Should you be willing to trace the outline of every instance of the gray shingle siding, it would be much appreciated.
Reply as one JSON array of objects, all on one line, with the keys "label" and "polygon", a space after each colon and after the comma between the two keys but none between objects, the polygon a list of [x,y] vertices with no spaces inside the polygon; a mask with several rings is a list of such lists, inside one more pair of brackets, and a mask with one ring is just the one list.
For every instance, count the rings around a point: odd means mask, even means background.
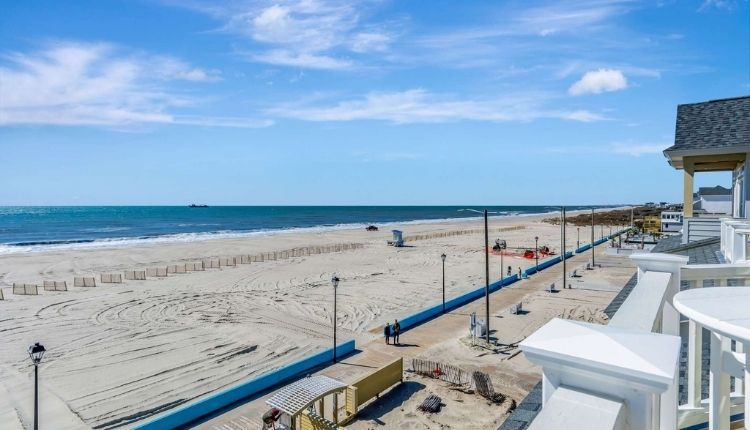
[{"label": "gray shingle siding", "polygon": [[664,152],[687,150],[726,148],[750,145],[750,96],[741,97],[709,101],[707,102],[679,105],[677,109],[677,116],[675,138],[675,144]]}]

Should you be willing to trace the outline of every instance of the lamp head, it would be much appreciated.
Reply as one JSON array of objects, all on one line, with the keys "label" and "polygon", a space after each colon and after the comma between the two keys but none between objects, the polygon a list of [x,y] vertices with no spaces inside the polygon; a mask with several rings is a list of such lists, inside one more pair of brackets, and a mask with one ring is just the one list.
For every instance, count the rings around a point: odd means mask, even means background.
[{"label": "lamp head", "polygon": [[43,345],[38,342],[28,348],[29,355],[34,365],[38,365],[41,361],[46,351]]},{"label": "lamp head", "polygon": [[338,288],[337,287],[339,283],[339,278],[335,275],[334,275],[331,280],[331,282],[334,288]]},{"label": "lamp head", "polygon": [[444,252],[442,255],[441,253],[441,258],[444,263],[446,259],[446,255]]}]

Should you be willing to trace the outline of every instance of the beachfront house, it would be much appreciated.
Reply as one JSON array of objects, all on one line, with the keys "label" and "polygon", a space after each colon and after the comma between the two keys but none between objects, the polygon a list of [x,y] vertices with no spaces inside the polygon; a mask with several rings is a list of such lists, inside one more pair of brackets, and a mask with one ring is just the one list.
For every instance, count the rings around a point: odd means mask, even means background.
[{"label": "beachfront house", "polygon": [[677,109],[676,131],[674,145],[665,150],[664,154],[671,166],[679,170],[683,170],[683,184],[684,216],[683,239],[684,243],[719,236],[719,215],[712,213],[699,213],[694,210],[694,175],[704,172],[731,171],[732,175],[730,214],[732,218],[746,219],[750,213],[750,208],[746,208],[750,195],[750,184],[746,184],[746,177],[750,177],[750,96],[679,105]]},{"label": "beachfront house", "polygon": [[[732,197],[732,216],[704,218],[715,224],[715,232],[702,226],[701,236],[682,230],[691,240],[685,241],[678,235],[665,238],[649,253],[634,254],[630,257],[637,267],[637,276],[622,290],[608,325],[601,325],[555,318],[521,342],[520,348],[528,359],[542,368],[542,382],[519,406],[523,415],[532,417],[521,428],[533,430],[543,429],[724,430],[747,428],[744,417],[750,417],[750,287],[750,274],[748,192],[745,182],[750,140],[750,96],[678,106],[676,144],[665,151],[671,166],[684,170],[685,220],[699,219],[692,210],[692,176],[698,172],[728,170],[733,172]],[[523,421],[520,414],[514,425]]]},{"label": "beachfront house", "polygon": [[718,185],[713,187],[700,187],[694,196],[693,203],[693,211],[694,215],[704,216],[711,215],[724,217],[733,215],[732,206],[733,201],[732,190]]}]

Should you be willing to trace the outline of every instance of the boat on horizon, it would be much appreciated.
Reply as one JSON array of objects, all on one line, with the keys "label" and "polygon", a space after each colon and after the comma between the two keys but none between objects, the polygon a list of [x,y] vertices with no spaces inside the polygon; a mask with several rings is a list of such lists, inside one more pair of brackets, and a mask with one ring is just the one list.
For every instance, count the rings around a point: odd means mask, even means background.
[{"label": "boat on horizon", "polygon": [[208,208],[208,205],[204,204],[191,204],[187,207],[192,208]]}]

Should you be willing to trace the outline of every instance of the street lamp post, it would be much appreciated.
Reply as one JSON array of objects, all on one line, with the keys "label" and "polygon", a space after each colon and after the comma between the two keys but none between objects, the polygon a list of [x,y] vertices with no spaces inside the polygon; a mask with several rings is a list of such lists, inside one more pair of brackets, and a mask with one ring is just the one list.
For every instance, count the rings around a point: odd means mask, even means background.
[{"label": "street lamp post", "polygon": [[594,244],[595,240],[594,241],[595,234],[594,230],[595,226],[595,213],[593,207],[591,210],[591,252],[592,250],[591,268],[593,269],[595,265],[595,248]]},{"label": "street lamp post", "polygon": [[34,430],[38,430],[38,367],[46,351],[44,346],[37,342],[33,345],[29,347],[28,352],[34,366],[34,381],[35,386],[34,391]]},{"label": "street lamp post", "polygon": [[337,363],[337,353],[336,349],[337,345],[337,288],[340,280],[335,274],[331,280],[334,290],[334,307],[333,330],[334,328],[333,335],[333,363]]},{"label": "street lamp post", "polygon": [[442,312],[445,313],[445,265],[446,255],[444,252],[441,256],[442,264]]},{"label": "street lamp post", "polygon": [[538,272],[538,255],[539,251],[538,242],[538,236],[535,236],[535,272]]},{"label": "street lamp post", "polygon": [[486,323],[485,327],[486,333],[486,341],[489,345],[490,342],[489,327],[490,327],[489,292],[489,255],[488,232],[488,212],[486,208],[484,211],[484,222],[485,244],[485,273],[486,277],[485,296]]}]

